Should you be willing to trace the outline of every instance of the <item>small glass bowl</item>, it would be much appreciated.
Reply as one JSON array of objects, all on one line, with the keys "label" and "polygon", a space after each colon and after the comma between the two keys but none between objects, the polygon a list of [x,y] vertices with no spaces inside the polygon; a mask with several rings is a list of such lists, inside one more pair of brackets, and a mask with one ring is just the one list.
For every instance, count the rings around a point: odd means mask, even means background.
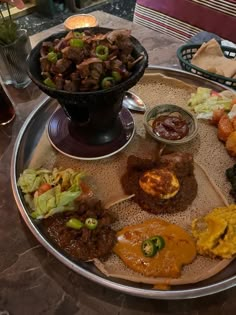
[{"label": "small glass bowl", "polygon": [[95,16],[88,14],[78,14],[68,17],[64,22],[64,26],[66,30],[72,30],[80,28],[89,27],[94,27],[98,26],[98,22]]},{"label": "small glass bowl", "polygon": [[[158,105],[146,111],[144,117],[144,125],[147,132],[150,135],[156,140],[158,141],[166,144],[179,145],[186,143],[192,140],[197,135],[198,129],[197,120],[193,115],[193,114],[179,106],[170,104],[161,104],[163,105]],[[178,112],[187,123],[189,130],[188,134],[181,139],[175,140],[170,140],[162,137],[153,132],[152,123],[154,119],[161,115],[166,115],[173,114]]]}]

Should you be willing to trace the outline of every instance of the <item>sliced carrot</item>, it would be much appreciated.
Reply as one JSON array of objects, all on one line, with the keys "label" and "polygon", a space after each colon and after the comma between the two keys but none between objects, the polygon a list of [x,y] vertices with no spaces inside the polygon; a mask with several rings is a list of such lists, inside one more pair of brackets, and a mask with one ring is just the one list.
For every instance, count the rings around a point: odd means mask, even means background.
[{"label": "sliced carrot", "polygon": [[220,140],[225,142],[230,134],[234,131],[232,122],[230,120],[227,114],[224,114],[220,119],[218,125],[218,137]]}]

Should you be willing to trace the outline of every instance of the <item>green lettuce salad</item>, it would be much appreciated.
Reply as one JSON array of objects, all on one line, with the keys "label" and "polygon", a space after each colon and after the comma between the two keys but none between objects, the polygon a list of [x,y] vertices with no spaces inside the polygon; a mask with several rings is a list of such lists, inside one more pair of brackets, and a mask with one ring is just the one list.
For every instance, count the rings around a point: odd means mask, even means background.
[{"label": "green lettuce salad", "polygon": [[81,181],[84,176],[84,174],[69,168],[64,170],[60,170],[55,168],[51,171],[44,169],[27,169],[19,176],[18,185],[24,194],[25,200],[32,210],[31,215],[34,218],[39,219],[46,218],[56,213],[72,210],[74,210],[74,201],[82,194],[81,185]]},{"label": "green lettuce salad", "polygon": [[225,110],[225,112],[229,112],[232,106],[232,99],[234,94],[232,92],[228,91],[224,91],[220,93],[215,92],[212,90],[208,88],[198,87],[196,93],[192,93],[191,97],[188,102],[188,106],[197,114],[197,118],[202,119],[211,119],[214,111],[221,108]]}]

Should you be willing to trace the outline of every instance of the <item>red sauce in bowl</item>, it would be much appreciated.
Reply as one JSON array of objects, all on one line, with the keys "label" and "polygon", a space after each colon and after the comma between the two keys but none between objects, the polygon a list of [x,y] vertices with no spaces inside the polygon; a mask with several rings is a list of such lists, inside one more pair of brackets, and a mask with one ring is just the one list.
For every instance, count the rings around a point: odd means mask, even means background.
[{"label": "red sauce in bowl", "polygon": [[189,128],[187,122],[183,119],[181,115],[176,116],[172,115],[159,115],[152,123],[152,128],[154,133],[159,136],[165,139],[172,140],[178,140],[183,138],[188,134],[189,130]]}]

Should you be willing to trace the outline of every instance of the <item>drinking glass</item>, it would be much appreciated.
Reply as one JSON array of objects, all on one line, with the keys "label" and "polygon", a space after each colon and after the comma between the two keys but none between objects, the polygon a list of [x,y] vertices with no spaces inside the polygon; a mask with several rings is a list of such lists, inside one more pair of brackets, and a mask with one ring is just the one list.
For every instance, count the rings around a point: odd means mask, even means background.
[{"label": "drinking glass", "polygon": [[31,81],[27,73],[27,67],[26,60],[29,53],[31,49],[31,46],[28,35],[26,30],[20,29],[18,32],[18,36],[16,40],[12,43],[4,46],[0,45],[0,73],[4,84],[13,84],[17,88],[23,88],[27,86]]}]

